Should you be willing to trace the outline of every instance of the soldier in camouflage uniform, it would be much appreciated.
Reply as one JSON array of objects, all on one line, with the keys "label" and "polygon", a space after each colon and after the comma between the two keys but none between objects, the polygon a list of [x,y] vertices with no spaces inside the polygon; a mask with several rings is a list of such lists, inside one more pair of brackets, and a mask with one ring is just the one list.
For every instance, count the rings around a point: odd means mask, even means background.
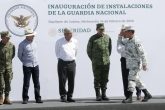
[{"label": "soldier in camouflage uniform", "polygon": [[[96,101],[107,100],[109,100],[107,96],[106,95],[107,84],[108,80],[110,64],[110,60],[109,56],[111,55],[111,50],[112,48],[111,43],[111,39],[108,35],[104,34],[104,24],[100,23],[96,26],[97,34],[93,35],[89,40],[87,47],[87,53],[89,57],[92,62],[92,66],[94,77],[94,86],[96,94]],[[101,88],[102,93],[102,97],[100,93],[100,88]]]},{"label": "soldier in camouflage uniform", "polygon": [[[14,58],[15,54],[15,46],[10,42],[9,41],[9,40],[11,36],[10,36],[8,31],[3,31],[5,32],[1,32],[1,39],[2,39],[0,43],[0,105],[5,104],[11,104],[11,101],[9,99],[9,92],[11,91],[11,87],[10,84],[13,76],[12,69],[12,59]],[[5,92],[5,98],[3,101],[3,92]]]},{"label": "soldier in camouflage uniform", "polygon": [[149,100],[151,98],[152,98],[151,94],[149,93],[140,79],[139,74],[139,73],[141,69],[141,65],[142,65],[142,69],[145,71],[147,70],[147,64],[146,59],[143,48],[141,44],[138,39],[134,36],[134,31],[131,26],[126,26],[124,32],[125,32],[124,37],[127,38],[128,38],[128,40],[125,44],[125,49],[126,65],[127,69],[129,69],[128,84],[128,89],[129,97],[127,99],[123,100],[123,103],[132,103],[132,95],[134,91],[136,86],[143,91],[144,95],[145,95],[143,100],[141,101],[145,102]]}]

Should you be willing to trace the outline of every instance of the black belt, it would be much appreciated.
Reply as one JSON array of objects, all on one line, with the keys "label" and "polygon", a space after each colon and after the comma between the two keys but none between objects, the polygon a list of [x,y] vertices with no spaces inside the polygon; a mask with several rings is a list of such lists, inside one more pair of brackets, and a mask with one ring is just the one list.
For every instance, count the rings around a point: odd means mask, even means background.
[{"label": "black belt", "polygon": [[65,61],[61,59],[57,59],[60,61],[66,63],[71,63],[75,62],[75,60],[69,61]]}]

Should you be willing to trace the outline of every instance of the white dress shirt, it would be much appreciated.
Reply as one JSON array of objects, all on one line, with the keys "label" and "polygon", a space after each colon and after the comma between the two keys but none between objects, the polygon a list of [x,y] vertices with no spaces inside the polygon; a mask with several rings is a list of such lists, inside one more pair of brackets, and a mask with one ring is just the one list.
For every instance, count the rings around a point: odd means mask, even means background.
[{"label": "white dress shirt", "polygon": [[118,37],[117,46],[117,52],[122,55],[120,56],[125,58],[126,57],[125,52],[125,44],[127,43],[128,39],[124,38],[121,36]]},{"label": "white dress shirt", "polygon": [[25,39],[26,40],[24,40],[19,44],[18,53],[18,57],[23,64],[24,66],[29,67],[34,67],[38,65],[38,61],[37,50],[37,46],[35,42],[36,41],[33,41],[31,42]]},{"label": "white dress shirt", "polygon": [[69,40],[71,41],[67,41],[65,38],[65,37],[61,38],[60,39],[56,41],[55,50],[56,55],[58,59],[61,59],[65,61],[72,61],[76,59],[76,57],[78,46],[78,41],[74,38],[73,37]]}]

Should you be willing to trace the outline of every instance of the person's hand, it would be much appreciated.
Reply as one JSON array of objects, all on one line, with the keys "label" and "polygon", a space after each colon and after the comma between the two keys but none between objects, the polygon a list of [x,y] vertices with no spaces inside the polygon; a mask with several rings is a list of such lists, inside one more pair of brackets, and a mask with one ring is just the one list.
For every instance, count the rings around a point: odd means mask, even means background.
[{"label": "person's hand", "polygon": [[124,36],[124,29],[121,29],[120,34],[119,32],[119,37]]},{"label": "person's hand", "polygon": [[147,66],[145,65],[142,66],[142,67],[145,72],[147,70]]}]

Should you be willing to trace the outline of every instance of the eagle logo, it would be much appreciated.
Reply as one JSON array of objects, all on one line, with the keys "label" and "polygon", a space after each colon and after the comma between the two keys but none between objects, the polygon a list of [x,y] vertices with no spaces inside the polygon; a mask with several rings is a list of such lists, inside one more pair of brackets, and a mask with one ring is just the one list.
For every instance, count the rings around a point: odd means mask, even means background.
[{"label": "eagle logo", "polygon": [[15,16],[11,15],[11,17],[15,20],[14,23],[16,27],[23,28],[27,27],[29,25],[30,21],[27,21],[31,18],[31,14],[30,16],[25,16],[21,15],[19,16]]},{"label": "eagle logo", "polygon": [[25,32],[24,33],[25,29],[25,28],[29,28],[34,30],[35,31],[38,25],[38,16],[35,10],[29,6],[27,5],[21,4],[19,4],[15,5],[10,8],[9,9],[6,13],[5,18],[5,23],[8,30],[13,34],[20,37],[24,36]]}]

